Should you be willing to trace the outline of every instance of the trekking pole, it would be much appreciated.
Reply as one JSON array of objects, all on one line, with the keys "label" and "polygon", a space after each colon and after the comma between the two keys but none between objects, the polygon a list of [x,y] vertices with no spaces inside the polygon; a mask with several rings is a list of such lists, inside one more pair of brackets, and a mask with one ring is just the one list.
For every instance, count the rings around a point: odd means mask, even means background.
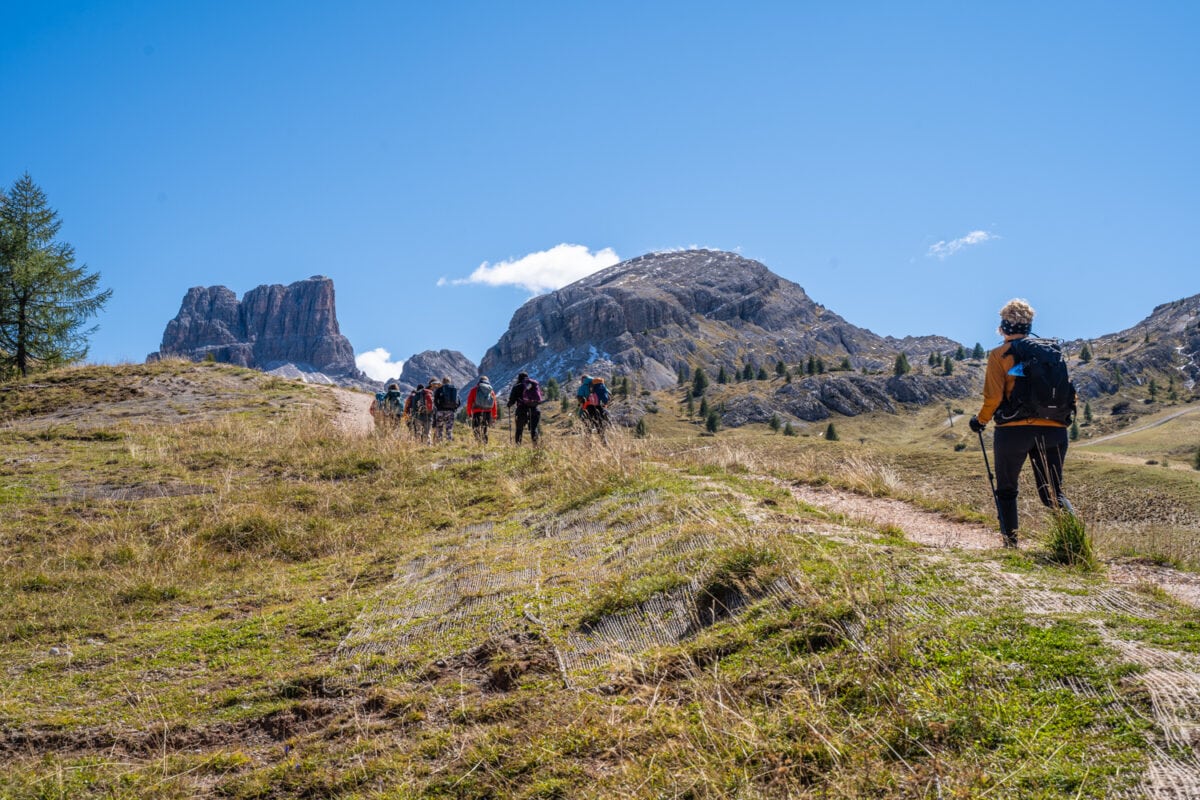
[{"label": "trekking pole", "polygon": [[979,439],[992,494],[997,513],[998,522],[1003,533],[1005,529],[1003,518],[1003,514],[998,496],[996,490],[994,478],[986,452],[986,447],[983,440],[982,430],[977,432]]}]

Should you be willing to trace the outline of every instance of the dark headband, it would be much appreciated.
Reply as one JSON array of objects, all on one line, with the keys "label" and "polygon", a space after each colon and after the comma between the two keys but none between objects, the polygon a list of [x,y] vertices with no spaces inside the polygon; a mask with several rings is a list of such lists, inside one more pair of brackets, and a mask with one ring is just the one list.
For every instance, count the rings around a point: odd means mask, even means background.
[{"label": "dark headband", "polygon": [[1006,335],[1029,334],[1031,330],[1031,323],[1017,323],[1006,320],[1001,320],[1000,329]]}]

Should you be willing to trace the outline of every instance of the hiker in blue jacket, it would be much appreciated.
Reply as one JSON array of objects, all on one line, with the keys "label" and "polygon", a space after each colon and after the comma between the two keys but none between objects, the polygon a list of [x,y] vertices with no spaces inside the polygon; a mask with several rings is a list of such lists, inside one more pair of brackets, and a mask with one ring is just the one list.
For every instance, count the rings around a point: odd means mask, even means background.
[{"label": "hiker in blue jacket", "polygon": [[576,395],[576,399],[579,406],[578,412],[588,430],[598,433],[604,436],[609,422],[607,407],[610,399],[610,395],[606,385],[602,378],[583,375]]}]

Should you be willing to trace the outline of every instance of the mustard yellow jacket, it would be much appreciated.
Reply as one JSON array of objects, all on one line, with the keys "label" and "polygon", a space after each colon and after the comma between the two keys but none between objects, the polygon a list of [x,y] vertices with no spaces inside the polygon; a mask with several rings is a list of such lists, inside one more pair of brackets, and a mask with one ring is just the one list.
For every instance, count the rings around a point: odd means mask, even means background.
[{"label": "mustard yellow jacket", "polygon": [[[1016,378],[1007,373],[1015,366],[1016,359],[1007,353],[1010,341],[1017,339],[1024,338],[1023,334],[1006,335],[1004,342],[989,353],[985,377],[982,407],[976,416],[980,424],[987,424],[992,418],[999,405],[1014,389]],[[1037,418],[1028,418],[997,425],[1006,427],[1024,425],[1067,427],[1065,424],[1052,420]]]}]

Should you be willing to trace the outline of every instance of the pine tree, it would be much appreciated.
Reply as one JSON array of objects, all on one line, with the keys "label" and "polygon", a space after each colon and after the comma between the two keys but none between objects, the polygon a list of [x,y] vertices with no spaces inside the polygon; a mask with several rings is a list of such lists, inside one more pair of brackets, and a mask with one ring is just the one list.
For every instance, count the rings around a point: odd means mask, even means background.
[{"label": "pine tree", "polygon": [[729,379],[726,371],[724,365],[721,365],[717,378],[718,384],[727,384]]},{"label": "pine tree", "polygon": [[96,328],[83,329],[89,318],[98,315],[111,296],[111,290],[97,291],[100,273],[87,273],[85,265],[76,266],[73,246],[55,239],[61,225],[56,212],[48,206],[44,193],[26,173],[7,193],[0,191],[0,376],[15,373],[25,376],[34,367],[48,368],[84,359],[88,353],[87,338]]},{"label": "pine tree", "polygon": [[694,373],[692,384],[692,396],[699,397],[703,395],[709,384],[707,377],[701,367],[696,367]]},{"label": "pine tree", "polygon": [[647,428],[644,416],[640,417],[635,427],[634,434],[636,438],[645,438],[647,435]]},{"label": "pine tree", "polygon": [[686,407],[686,414],[688,418],[695,416],[696,411],[694,401],[691,393],[689,392],[687,396]]},{"label": "pine tree", "polygon": [[830,422],[827,427],[825,434],[826,440],[833,441],[838,441],[839,439],[838,435],[835,428],[834,423]]},{"label": "pine tree", "polygon": [[757,380],[762,381],[769,380],[769,375],[767,371],[764,367],[760,367],[757,373]]},{"label": "pine tree", "polygon": [[974,347],[971,358],[975,360],[980,360],[986,357],[986,353],[981,344],[977,342]]},{"label": "pine tree", "polygon": [[699,408],[699,416],[702,418],[706,418],[709,414],[710,408],[706,398],[702,398]]},{"label": "pine tree", "polygon": [[551,377],[546,384],[546,399],[550,401],[559,399],[560,395],[560,386],[555,378]]},{"label": "pine tree", "polygon": [[742,380],[747,381],[754,379],[755,372],[752,364],[748,362],[744,366],[741,375]]},{"label": "pine tree", "polygon": [[850,361],[849,356],[843,357],[838,368],[843,371],[852,371],[853,368]]},{"label": "pine tree", "polygon": [[943,360],[943,375],[949,376],[953,374],[954,369],[953,365],[954,363],[951,359],[947,358]]},{"label": "pine tree", "polygon": [[686,365],[681,364],[678,371],[677,378],[677,384],[681,386],[686,384],[688,381],[689,371]]},{"label": "pine tree", "polygon": [[790,421],[785,424],[783,431],[783,436],[795,436],[796,433],[791,422]]},{"label": "pine tree", "polygon": [[1148,388],[1149,394],[1151,399],[1156,399],[1158,393],[1158,389],[1157,384],[1154,378],[1150,378]]},{"label": "pine tree", "polygon": [[905,353],[900,353],[896,358],[894,368],[894,376],[900,376],[908,373],[912,370]]},{"label": "pine tree", "polygon": [[962,361],[966,359],[966,355],[965,350],[962,345],[958,345],[954,357],[958,361]]},{"label": "pine tree", "polygon": [[567,396],[563,395],[560,400],[560,411],[566,412],[570,410],[570,401]]},{"label": "pine tree", "polygon": [[780,418],[777,413],[773,413],[768,423],[769,426],[772,431],[777,433],[780,429],[782,423]]},{"label": "pine tree", "polygon": [[775,372],[778,377],[783,377],[787,370],[786,366],[782,360],[777,360],[775,367]]},{"label": "pine tree", "polygon": [[714,434],[719,430],[720,424],[720,419],[717,413],[714,411],[707,414],[705,426],[707,431]]},{"label": "pine tree", "polygon": [[1193,459],[1193,468],[1200,471],[1200,448],[1198,448],[1195,455]]},{"label": "pine tree", "polygon": [[816,358],[816,370],[818,374],[824,374],[825,370],[825,365],[822,358]]},{"label": "pine tree", "polygon": [[1078,422],[1077,421],[1073,421],[1069,429],[1069,438],[1072,442],[1078,440],[1080,434]]},{"label": "pine tree", "polygon": [[807,375],[814,375],[816,372],[816,361],[815,356],[810,355],[807,362],[806,371]]},{"label": "pine tree", "polygon": [[1093,357],[1092,352],[1088,343],[1084,342],[1081,349],[1080,356],[1080,361],[1085,364],[1090,362]]},{"label": "pine tree", "polygon": [[1090,425],[1093,420],[1093,414],[1092,409],[1089,402],[1085,402],[1084,413],[1084,421],[1085,425]]}]

